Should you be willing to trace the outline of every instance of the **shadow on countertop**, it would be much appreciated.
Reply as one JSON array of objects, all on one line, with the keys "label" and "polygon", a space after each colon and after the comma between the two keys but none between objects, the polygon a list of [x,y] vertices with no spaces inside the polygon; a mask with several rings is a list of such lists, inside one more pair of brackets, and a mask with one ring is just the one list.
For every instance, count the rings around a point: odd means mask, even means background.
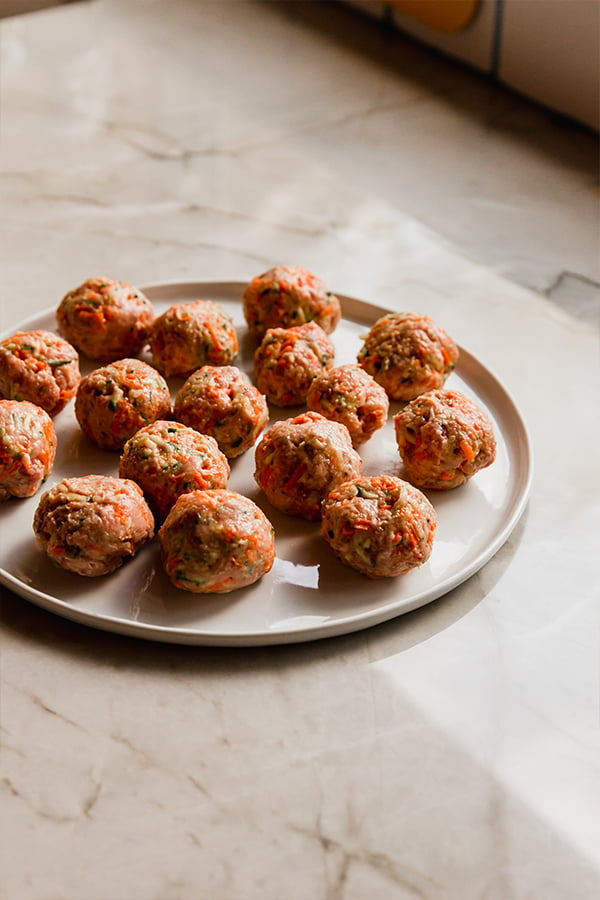
[{"label": "shadow on countertop", "polygon": [[350,634],[297,643],[240,647],[175,644],[130,637],[86,626],[50,613],[19,597],[0,585],[0,629],[24,646],[47,647],[48,651],[77,658],[83,663],[88,660],[92,665],[147,673],[168,672],[196,676],[223,674],[243,676],[247,672],[277,670],[308,666],[331,657],[356,657],[355,663],[359,665],[404,652],[428,640],[450,627],[473,610],[502,578],[521,542],[529,514],[527,509],[507,542],[483,568],[461,585],[429,604],[384,623]]},{"label": "shadow on countertop", "polygon": [[80,2],[84,2],[84,0],[0,0],[0,18],[4,18],[27,14],[47,9],[53,7]]}]

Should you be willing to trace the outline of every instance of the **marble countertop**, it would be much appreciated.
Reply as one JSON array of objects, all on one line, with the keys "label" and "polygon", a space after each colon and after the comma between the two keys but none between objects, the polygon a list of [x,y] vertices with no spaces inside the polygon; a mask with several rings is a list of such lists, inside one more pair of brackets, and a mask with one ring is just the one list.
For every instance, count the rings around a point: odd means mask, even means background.
[{"label": "marble countertop", "polygon": [[[93,274],[108,274],[138,284],[161,280],[246,280],[276,262],[301,265],[319,274],[332,289],[392,309],[416,309],[452,326],[453,336],[487,365],[508,389],[527,423],[536,464],[528,508],[505,545],[476,575],[436,602],[365,631],[297,645],[238,648],[190,647],[146,642],[87,628],[49,614],[2,588],[1,645],[0,867],[3,897],[30,900],[590,900],[600,892],[599,575],[598,565],[600,445],[598,324],[588,303],[582,316],[517,282],[517,267],[573,272],[593,284],[595,264],[570,233],[571,211],[565,210],[563,245],[552,180],[540,159],[529,156],[514,191],[537,185],[534,219],[556,242],[540,251],[539,232],[512,258],[494,228],[489,235],[491,262],[460,241],[439,195],[427,206],[423,191],[428,163],[438,174],[483,127],[475,111],[460,135],[453,93],[412,78],[389,62],[396,38],[371,32],[366,53],[353,14],[325,4],[94,0],[0,22],[0,291],[0,327],[5,333],[33,314],[55,306],[65,292]],[[423,144],[420,203],[438,216],[416,215],[406,169],[394,180],[398,136],[425,118],[431,142]],[[508,168],[520,158],[503,129],[486,137]],[[561,184],[564,198],[576,180],[591,218],[590,186],[574,168]],[[480,157],[478,178],[492,189],[492,169]]]}]

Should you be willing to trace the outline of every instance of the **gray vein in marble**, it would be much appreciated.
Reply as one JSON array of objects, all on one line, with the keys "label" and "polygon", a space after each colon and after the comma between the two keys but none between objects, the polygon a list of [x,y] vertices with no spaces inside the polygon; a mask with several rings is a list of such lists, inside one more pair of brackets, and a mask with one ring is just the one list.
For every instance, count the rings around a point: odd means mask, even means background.
[{"label": "gray vein in marble", "polygon": [[[94,736],[91,732],[82,725],[50,706],[38,696],[26,690],[21,690],[17,685],[12,685],[16,691],[24,696],[36,705],[39,709],[84,734]],[[159,769],[161,768],[158,762],[148,755],[145,751],[123,735],[112,730],[108,735],[109,739],[115,743],[125,748],[138,758],[145,767]],[[100,790],[99,783],[91,793],[89,798],[83,802],[83,811],[91,809],[97,800]],[[201,784],[190,779],[198,790]],[[5,685],[10,684],[5,680]]]},{"label": "gray vein in marble", "polygon": [[108,736],[111,740],[125,748],[138,758],[143,765],[147,768],[154,768],[159,769],[160,767],[157,762],[148,755],[144,750],[137,746],[131,741],[123,735],[111,731]]},{"label": "gray vein in marble", "polygon": [[[335,858],[336,873],[333,881],[328,883],[325,900],[344,900],[344,888],[352,865],[363,865],[376,871],[391,883],[410,891],[417,900],[426,900],[429,896],[428,887],[422,884],[424,877],[418,872],[409,872],[405,866],[399,869],[398,864],[389,856],[383,853],[361,848],[351,849],[342,841],[327,835],[322,828],[321,815],[320,813],[314,830],[297,826],[290,826],[290,830],[316,841],[321,846],[325,860]],[[429,876],[426,880],[430,886],[434,885],[438,890],[442,887]],[[357,826],[353,825],[353,830],[356,831]]]},{"label": "gray vein in marble", "polygon": [[201,849],[204,846],[195,833],[187,830],[186,833],[192,844]]},{"label": "gray vein in marble", "polygon": [[208,799],[212,799],[211,795],[204,785],[197,779],[193,776],[188,773],[186,777],[187,779],[198,792]]},{"label": "gray vein in marble", "polygon": [[[150,202],[144,205],[144,212],[159,207],[162,214],[208,214],[216,216],[224,220],[225,224],[232,221],[271,227],[277,227],[280,231],[305,237],[318,237],[328,235],[336,226],[335,222],[315,227],[307,227],[287,221],[273,220],[232,209],[226,209],[206,204],[169,202],[154,204]],[[31,202],[40,203],[48,201],[74,205],[80,207],[90,207],[115,212],[121,208],[117,200],[107,201],[99,197],[88,194],[72,194],[64,192],[33,191],[30,195]],[[0,173],[0,180],[4,177],[22,179],[31,187],[31,178],[17,172],[11,173]],[[212,245],[206,245],[210,249]]]},{"label": "gray vein in marble", "polygon": [[600,282],[597,281],[587,276],[576,273],[565,269],[564,271],[560,272],[554,281],[545,291],[546,296],[552,297],[554,293],[561,288],[565,281],[570,280],[574,280],[591,287],[598,289],[600,289]]},{"label": "gray vein in marble", "polygon": [[[86,731],[82,727],[80,723],[76,722],[48,705],[36,694],[30,693],[29,697],[33,703],[45,712],[60,719],[60,720],[76,729]],[[19,690],[15,685],[15,690]]]},{"label": "gray vein in marble", "polygon": [[44,712],[54,717],[75,729],[84,733],[90,734],[82,725],[50,706],[36,694],[11,682],[4,677],[3,682],[6,687],[12,687],[15,691],[23,696]]},{"label": "gray vein in marble", "polygon": [[556,276],[554,280],[543,292],[545,296],[558,305],[566,308],[576,316],[597,325],[600,321],[600,282],[592,278],[579,273],[567,270],[563,270]]},{"label": "gray vein in marble", "polygon": [[0,733],[8,738],[11,743],[4,740],[0,743],[0,758],[5,751],[9,751],[19,758],[24,759],[28,758],[27,752],[12,744],[12,740],[17,740],[16,736],[8,729],[4,725],[0,725]]},{"label": "gray vein in marble", "polygon": [[93,786],[88,797],[83,804],[82,811],[85,817],[89,817],[92,810],[99,798],[102,790],[102,782],[96,782]]},{"label": "gray vein in marble", "polygon": [[285,221],[271,220],[237,211],[196,203],[182,205],[179,211],[186,213],[208,213],[216,215],[227,221],[236,221],[251,224],[265,225],[271,227],[277,227],[278,230],[292,234],[296,234],[306,237],[317,237],[324,236],[331,232],[335,226],[330,224],[312,228],[305,227]]},{"label": "gray vein in marble", "polygon": [[88,817],[89,812],[97,800],[100,790],[99,786],[95,785],[88,798],[84,800],[78,813],[70,815],[66,814],[62,815],[48,810],[36,804],[20,790],[16,786],[10,777],[4,776],[0,782],[9,792],[14,797],[21,801],[37,815],[50,822],[57,824],[65,824],[78,821],[83,817]]},{"label": "gray vein in marble", "polygon": [[36,193],[32,199],[36,202],[40,202],[44,203],[45,201],[56,202],[56,201],[77,206],[89,206],[104,209],[114,209],[114,203],[108,202],[96,197],[88,195],[81,195],[57,193],[58,194],[46,193]]},{"label": "gray vein in marble", "polygon": [[[88,796],[83,799],[80,813],[75,816],[61,816],[35,806],[15,785],[7,776],[2,780],[13,795],[20,798],[41,815],[50,820],[58,823],[76,820],[82,816],[88,816],[95,804],[100,794],[101,784],[95,780],[91,774],[93,785]],[[5,679],[4,684],[11,687],[45,713],[55,718],[79,732],[90,735],[90,732],[79,723],[49,705],[36,694],[12,684]],[[17,755],[27,758],[27,755],[14,750]],[[11,749],[9,745],[3,744],[3,750]],[[3,728],[4,733],[9,733]]]},{"label": "gray vein in marble", "polygon": [[[133,149],[139,152],[150,159],[170,162],[174,161],[185,163],[197,158],[215,156],[228,156],[237,157],[240,151],[212,145],[198,148],[187,148],[176,143],[172,136],[157,129],[150,129],[146,127],[137,127],[117,122],[105,121],[104,125],[108,133],[116,136]],[[143,137],[156,138],[166,144],[174,144],[173,149],[161,149],[149,146],[142,139]],[[138,139],[134,138],[133,133],[141,135]]]},{"label": "gray vein in marble", "polygon": [[0,747],[0,757],[6,752],[12,753],[20,759],[27,760],[28,758],[28,754],[13,744],[3,740]]},{"label": "gray vein in marble", "polygon": [[[187,241],[170,237],[147,235],[136,232],[119,229],[86,228],[85,233],[94,236],[146,244],[154,247],[163,246],[186,249],[201,249],[209,251],[218,251],[227,253],[238,259],[245,259],[250,261],[254,264],[263,265],[271,259],[261,254],[245,251],[238,246],[231,247],[223,244],[198,240]],[[40,223],[31,223],[30,228],[43,232],[47,232],[47,225]],[[81,232],[81,222],[73,226],[77,232]],[[55,229],[60,228],[56,224]],[[72,230],[67,227],[66,231]]]},{"label": "gray vein in marble", "polygon": [[[310,120],[288,121],[258,137],[240,136],[231,146],[212,144],[202,147],[186,147],[183,142],[176,139],[174,134],[151,126],[95,117],[86,110],[72,108],[70,104],[45,96],[32,96],[32,108],[51,108],[69,114],[76,113],[97,124],[108,135],[115,138],[147,158],[158,161],[186,163],[196,158],[222,156],[239,159],[244,156],[277,144],[292,144],[300,137],[367,121],[383,114],[398,112],[419,104],[439,102],[438,96],[429,97],[422,92],[407,98],[371,102],[364,106],[337,115],[328,108],[325,114],[317,117],[311,112]],[[160,146],[152,146],[154,141]]]},{"label": "gray vein in marble", "polygon": [[16,788],[10,779],[5,775],[0,782],[7,788],[11,795],[20,799],[24,799],[20,793]]},{"label": "gray vein in marble", "polygon": [[[461,323],[461,340],[505,380],[525,412],[538,457],[531,514],[485,568],[444,600],[366,633],[296,648],[253,652],[145,647],[120,638],[81,633],[57,619],[48,635],[45,614],[28,607],[4,616],[3,673],[23,687],[3,706],[5,749],[2,774],[4,889],[10,898],[210,897],[214,900],[355,900],[359,898],[544,899],[598,897],[595,791],[593,666],[597,666],[590,568],[594,527],[583,529],[593,504],[588,477],[559,460],[568,490],[556,495],[556,454],[551,454],[555,404],[574,401],[570,387],[597,382],[592,329],[559,312],[565,295],[590,296],[599,289],[592,245],[594,233],[587,147],[570,149],[571,134],[554,143],[545,116],[516,116],[479,89],[468,95],[433,62],[430,81],[412,51],[394,63],[384,41],[363,54],[328,22],[329,34],[291,25],[336,5],[296,3],[297,16],[287,30],[273,22],[289,4],[236,4],[236,17],[218,3],[103,1],[56,16],[57,29],[14,27],[24,52],[2,83],[6,316],[32,312],[98,262],[151,280],[197,272],[231,272],[295,253],[340,279],[348,294],[375,296],[395,309],[406,294]],[[536,298],[472,262],[481,256],[538,284]],[[586,447],[597,444],[595,418],[578,414],[589,401],[576,397],[576,428]],[[555,393],[539,391],[536,375],[561,357],[566,363]],[[124,51],[124,69],[103,66],[104,52]],[[227,25],[227,47],[214,41]],[[272,79],[282,64],[287,78]]]}]

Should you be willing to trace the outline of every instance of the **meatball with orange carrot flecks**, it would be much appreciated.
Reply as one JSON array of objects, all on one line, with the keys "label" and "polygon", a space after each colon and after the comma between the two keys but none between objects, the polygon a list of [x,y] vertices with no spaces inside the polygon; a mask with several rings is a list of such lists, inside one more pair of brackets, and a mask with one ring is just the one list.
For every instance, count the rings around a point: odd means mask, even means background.
[{"label": "meatball with orange carrot flecks", "polygon": [[269,328],[287,328],[304,324],[313,320],[327,333],[333,332],[341,318],[341,308],[339,299],[327,289],[321,279],[299,266],[276,266],[251,280],[245,290],[243,296],[243,311],[249,329],[255,338],[261,339]]},{"label": "meatball with orange carrot flecks", "polygon": [[0,342],[0,397],[15,400],[27,400],[39,406],[53,417],[61,411],[75,395],[81,379],[78,353],[74,346],[55,333],[44,330],[18,332]]},{"label": "meatball with orange carrot flecks", "polygon": [[493,463],[496,455],[496,442],[492,423],[488,415],[473,401],[457,391],[435,390],[423,394],[409,403],[394,418],[395,435],[408,480],[419,488],[447,490],[463,484],[479,471]]},{"label": "meatball with orange carrot flecks", "polygon": [[65,295],[58,306],[56,314],[59,330],[75,347],[90,359],[99,362],[110,362],[121,358],[137,356],[147,342],[155,314],[153,305],[141,291],[129,283],[105,276],[91,278]]},{"label": "meatball with orange carrot flecks", "polygon": [[285,329],[281,328],[269,329],[254,354],[254,368],[256,385],[261,392],[265,394],[269,402],[278,407],[290,407],[304,404],[309,387],[316,376],[333,365],[335,350],[324,331],[314,321],[304,325]]},{"label": "meatball with orange carrot flecks", "polygon": [[264,434],[256,449],[255,456],[255,479],[274,507],[287,514],[297,516],[310,520],[318,520],[321,515],[321,502],[331,489],[344,480],[358,476],[361,472],[362,459],[353,447],[348,430],[344,425],[329,420],[315,412],[306,412],[295,417],[277,422]]},{"label": "meatball with orange carrot flecks", "polygon": [[459,352],[454,340],[429,317],[412,313],[390,313],[377,320],[365,337],[357,358],[358,362],[386,391],[392,400],[407,401],[428,390],[441,388],[456,365]]},{"label": "meatball with orange carrot flecks", "polygon": [[342,562],[370,578],[393,577],[403,575],[425,563],[431,555],[437,522],[437,515],[431,503],[419,489],[399,478],[383,475],[358,478],[344,482],[332,491],[323,502],[322,511],[321,534]]}]

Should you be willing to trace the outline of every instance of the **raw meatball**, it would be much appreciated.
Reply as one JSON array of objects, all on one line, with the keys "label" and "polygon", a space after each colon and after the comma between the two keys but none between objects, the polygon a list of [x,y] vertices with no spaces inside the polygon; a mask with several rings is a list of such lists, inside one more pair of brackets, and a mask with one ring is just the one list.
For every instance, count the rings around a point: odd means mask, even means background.
[{"label": "raw meatball", "polygon": [[428,390],[441,388],[449,374],[454,369],[459,353],[457,346],[447,333],[433,322],[429,317],[412,313],[389,313],[376,322],[364,339],[364,343],[357,357],[359,364],[383,386],[392,400],[408,401]]},{"label": "raw meatball", "polygon": [[316,376],[309,387],[306,399],[308,409],[319,413],[327,418],[344,424],[349,430],[353,445],[357,447],[368,440],[375,432],[385,424],[389,408],[389,401],[385,389],[377,384],[371,375],[355,364],[349,364],[326,370]]},{"label": "raw meatball", "polygon": [[287,514],[299,516],[309,520],[316,520],[321,517],[321,501],[337,484],[361,474],[361,457],[353,448],[348,430],[344,425],[329,420],[314,412],[306,412],[294,418],[276,422],[265,434],[256,448],[255,460],[256,464],[255,479],[273,506]]},{"label": "raw meatball", "polygon": [[80,381],[79,358],[76,349],[68,342],[52,332],[41,330],[21,332],[0,341],[0,396],[8,399],[29,401],[39,406],[52,416],[60,412],[75,395]]},{"label": "raw meatball", "polygon": [[93,371],[82,379],[75,399],[75,415],[82,429],[88,437],[102,449],[121,450],[126,442],[136,431],[158,419],[167,418],[171,412],[171,403],[169,389],[163,377],[150,365],[138,359],[122,359]]},{"label": "raw meatball", "polygon": [[281,327],[286,328],[314,321],[327,333],[331,333],[338,324],[341,314],[340,302],[337,297],[325,289],[323,282],[316,276],[299,267],[277,266],[254,278],[247,287],[243,296],[243,310],[250,331],[256,338],[261,339],[269,328]]},{"label": "raw meatball", "polygon": [[332,366],[335,353],[334,348],[322,328],[313,322],[288,328],[274,328],[267,331],[254,356],[255,379],[257,386],[267,397],[270,402],[279,407],[297,406],[305,403],[307,391],[314,378],[324,370]]},{"label": "raw meatball", "polygon": [[252,446],[268,421],[268,409],[266,399],[241,370],[233,366],[214,367],[205,365],[188,378],[175,397],[174,415],[177,420],[194,429],[215,438],[220,449],[229,458],[235,458]]},{"label": "raw meatball", "polygon": [[404,574],[426,562],[431,555],[437,518],[434,508],[422,492],[401,479],[384,475],[358,478],[344,483],[333,490],[323,502],[321,533],[342,562],[370,578],[392,577]]},{"label": "raw meatball", "polygon": [[156,518],[162,521],[181,494],[195,490],[225,488],[230,474],[229,463],[214,439],[178,422],[160,420],[140,429],[125,444],[119,465],[119,477],[132,479],[140,486]]},{"label": "raw meatball", "polygon": [[173,305],[154,321],[150,338],[150,347],[154,365],[167,376],[177,376],[186,377],[202,366],[208,364],[218,366],[232,363],[238,351],[237,335],[231,318],[216,302],[205,300],[197,300],[193,302]]},{"label": "raw meatball", "polygon": [[407,478],[419,488],[451,489],[464,483],[478,471],[490,465],[495,460],[496,444],[492,423],[486,413],[471,400],[458,392],[436,390],[427,392],[409,403],[403,410],[394,417],[394,425],[399,452],[403,460]]},{"label": "raw meatball", "polygon": [[155,313],[151,302],[137,289],[128,283],[102,276],[89,279],[75,289],[66,294],[58,306],[56,315],[60,332],[78,349],[91,359],[100,362],[109,362],[126,357],[136,356],[147,342]]},{"label": "raw meatball", "polygon": [[167,574],[176,588],[198,593],[226,593],[253,584],[272,568],[275,556],[274,533],[272,525],[260,508],[249,499],[236,492],[225,490],[208,490],[182,494],[168,515],[159,532],[163,563]]},{"label": "raw meatball", "polygon": [[132,481],[108,476],[88,475],[62,480],[42,495],[34,516],[33,526],[38,542],[52,560],[67,571],[89,577],[105,575],[115,570],[128,558],[134,556],[141,546],[152,538],[154,533],[153,517],[140,488]]},{"label": "raw meatball", "polygon": [[48,414],[40,407],[27,401],[19,401],[0,399],[0,502],[13,497],[24,498],[33,496],[52,471],[55,457],[57,442],[56,434],[52,420]]}]

